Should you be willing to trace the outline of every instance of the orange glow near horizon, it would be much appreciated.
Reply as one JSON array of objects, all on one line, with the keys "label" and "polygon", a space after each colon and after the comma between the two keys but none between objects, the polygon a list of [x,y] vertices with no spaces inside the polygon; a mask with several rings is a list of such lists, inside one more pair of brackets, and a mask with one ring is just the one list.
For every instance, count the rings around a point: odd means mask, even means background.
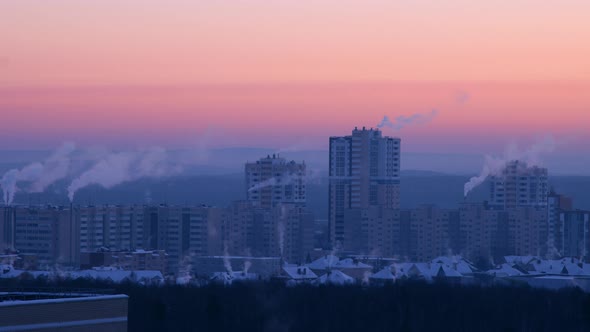
[{"label": "orange glow near horizon", "polygon": [[283,146],[303,141],[311,147],[324,148],[329,135],[345,135],[355,126],[376,126],[384,115],[392,117],[439,110],[439,115],[430,123],[387,133],[402,136],[410,150],[455,152],[484,150],[510,141],[550,134],[579,142],[589,138],[590,120],[590,42],[590,1],[564,0],[557,4],[532,0],[512,1],[450,1],[320,0],[313,3],[293,0],[201,1],[176,0],[165,4],[155,0],[105,1],[82,2],[71,0],[5,0],[0,5],[0,112],[3,129],[0,133],[0,148],[54,144],[66,139],[90,143],[182,145],[214,130],[220,146],[252,145]]},{"label": "orange glow near horizon", "polygon": [[54,139],[86,140],[90,142],[113,139],[138,143],[186,145],[187,140],[195,140],[209,129],[218,132],[220,146],[235,145],[271,146],[276,147],[292,144],[304,138],[313,148],[324,148],[328,136],[346,134],[355,126],[375,127],[386,114],[393,120],[398,116],[438,111],[438,115],[429,123],[410,126],[399,131],[384,129],[386,134],[403,136],[411,150],[428,150],[427,146],[445,152],[454,152],[453,145],[460,145],[459,150],[478,151],[478,145],[504,144],[508,141],[543,135],[588,138],[590,85],[583,83],[454,83],[301,84],[279,85],[145,87],[86,87],[74,88],[0,89],[0,109],[13,111],[3,114],[3,123],[14,123],[13,128],[5,128],[1,135],[17,137],[19,132]]}]

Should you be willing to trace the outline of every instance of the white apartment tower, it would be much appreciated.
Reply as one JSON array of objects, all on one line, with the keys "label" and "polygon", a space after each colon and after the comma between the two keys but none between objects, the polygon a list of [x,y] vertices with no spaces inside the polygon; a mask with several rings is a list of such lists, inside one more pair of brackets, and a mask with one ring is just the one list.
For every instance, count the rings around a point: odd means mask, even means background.
[{"label": "white apartment tower", "polygon": [[493,206],[507,209],[512,208],[525,206],[546,207],[548,203],[549,188],[548,183],[548,169],[536,166],[529,166],[526,162],[515,160],[507,163],[501,174],[497,175],[491,177],[491,205]]},{"label": "white apartment tower", "polygon": [[400,209],[400,139],[383,136],[381,131],[377,129],[363,129],[354,128],[351,136],[337,137],[330,137],[329,156],[329,213],[330,241],[332,246],[340,249],[347,250],[347,243],[353,239],[346,239],[346,234],[352,234],[344,229],[350,226],[350,218],[344,216],[355,209],[367,209],[371,207],[378,207],[386,209]]},{"label": "white apartment tower", "polygon": [[252,163],[246,163],[245,167],[246,183],[246,191],[247,199],[254,207],[266,209],[272,208],[282,203],[296,204],[305,206],[306,200],[306,187],[305,183],[306,167],[305,163],[297,163],[294,161],[290,161],[273,154]]}]

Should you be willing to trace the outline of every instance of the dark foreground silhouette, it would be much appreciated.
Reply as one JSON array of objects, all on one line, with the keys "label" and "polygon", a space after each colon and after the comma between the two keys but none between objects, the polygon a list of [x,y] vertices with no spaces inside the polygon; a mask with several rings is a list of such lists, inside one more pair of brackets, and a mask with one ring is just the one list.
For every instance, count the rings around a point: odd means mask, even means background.
[{"label": "dark foreground silhouette", "polygon": [[32,280],[19,282],[2,280],[0,287],[38,287],[42,286],[110,288],[115,292],[129,295],[129,331],[343,331],[516,331],[590,331],[590,295],[577,290],[564,290],[557,292],[527,288],[493,287],[465,287],[442,284],[429,284],[409,282],[379,287],[351,286],[347,287],[313,286],[286,287],[281,284],[267,283],[244,284],[227,287],[218,285],[196,288],[175,286],[153,287],[134,285],[129,283],[117,285],[87,280],[65,281]]}]

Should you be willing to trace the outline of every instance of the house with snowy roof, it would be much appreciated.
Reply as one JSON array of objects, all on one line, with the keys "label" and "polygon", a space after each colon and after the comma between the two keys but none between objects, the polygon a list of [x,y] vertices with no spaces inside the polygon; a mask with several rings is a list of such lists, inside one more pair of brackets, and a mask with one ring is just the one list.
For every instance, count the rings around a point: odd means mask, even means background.
[{"label": "house with snowy roof", "polygon": [[388,266],[373,274],[369,277],[369,279],[372,284],[381,285],[385,284],[394,283],[397,279],[393,271],[394,270],[393,266]]},{"label": "house with snowy roof", "polygon": [[355,279],[341,271],[337,270],[333,270],[325,272],[325,274],[315,280],[314,283],[316,285],[327,285],[340,286],[351,285],[355,283]]},{"label": "house with snowy roof", "polygon": [[283,266],[283,275],[286,279],[292,283],[298,284],[303,283],[307,283],[314,280],[318,278],[318,277],[309,267],[305,266]]},{"label": "house with snowy roof", "polygon": [[326,255],[306,265],[308,267],[315,273],[319,275],[323,274],[328,271],[338,270],[355,279],[360,280],[364,279],[367,273],[371,273],[374,268],[370,265],[366,264],[356,259],[351,258],[339,259],[338,257],[331,255]]}]

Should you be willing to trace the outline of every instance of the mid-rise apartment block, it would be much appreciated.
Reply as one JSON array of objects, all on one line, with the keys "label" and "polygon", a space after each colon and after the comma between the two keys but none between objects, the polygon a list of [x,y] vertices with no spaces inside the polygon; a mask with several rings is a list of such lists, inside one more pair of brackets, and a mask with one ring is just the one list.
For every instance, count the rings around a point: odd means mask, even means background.
[{"label": "mid-rise apartment block", "polygon": [[306,187],[305,183],[306,173],[306,165],[303,163],[298,163],[294,161],[290,161],[276,155],[272,155],[251,163],[246,163],[245,167],[246,187],[246,196],[248,201],[252,203],[254,207],[269,209],[283,203],[306,205]]},{"label": "mid-rise apartment block", "polygon": [[1,212],[2,218],[1,223],[3,227],[1,232],[4,248],[16,250],[22,253],[36,255],[40,266],[48,267],[57,264],[68,266],[77,266],[79,262],[80,243],[79,238],[79,223],[78,212],[73,208],[47,206],[39,207],[18,207],[3,207]]},{"label": "mid-rise apartment block", "polygon": [[546,207],[548,202],[549,189],[548,180],[548,169],[536,166],[529,166],[526,162],[515,160],[507,163],[501,173],[490,177],[491,189],[491,198],[490,205],[503,208],[512,208],[520,206],[539,206]]}]

